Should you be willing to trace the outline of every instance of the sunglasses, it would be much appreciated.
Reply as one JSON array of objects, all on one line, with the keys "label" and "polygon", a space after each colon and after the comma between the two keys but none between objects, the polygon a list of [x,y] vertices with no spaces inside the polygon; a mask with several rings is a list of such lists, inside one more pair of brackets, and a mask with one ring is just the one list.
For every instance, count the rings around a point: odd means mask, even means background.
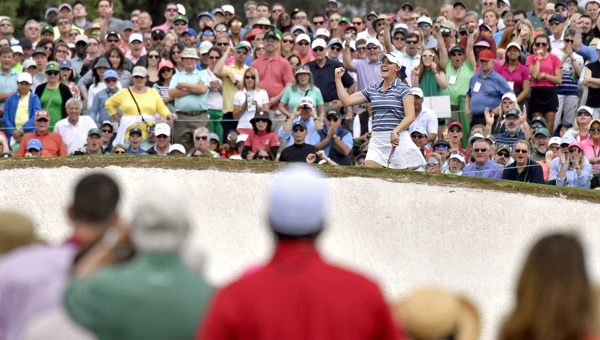
[{"label": "sunglasses", "polygon": [[339,47],[333,47],[333,46],[329,48],[330,50],[334,51],[338,52],[336,51],[341,51],[341,48]]},{"label": "sunglasses", "polygon": [[357,26],[362,25],[362,21],[358,21],[356,22],[352,22],[352,24],[357,25]]},{"label": "sunglasses", "polygon": [[525,149],[515,149],[512,151],[516,154],[525,154],[529,151]]},{"label": "sunglasses", "polygon": [[114,154],[126,154],[126,152],[124,151],[118,151],[114,152]]},{"label": "sunglasses", "polygon": [[212,60],[218,60],[221,58],[218,56],[210,56],[209,59]]},{"label": "sunglasses", "polygon": [[163,67],[160,71],[160,72],[164,72],[167,71],[171,72],[174,70],[172,69],[167,67]]},{"label": "sunglasses", "polygon": [[170,138],[170,137],[166,135],[162,135],[162,134],[157,136],[154,138],[161,139],[166,139]]},{"label": "sunglasses", "polygon": [[228,43],[218,43],[215,45],[220,46],[227,46],[230,44]]},{"label": "sunglasses", "polygon": [[533,128],[534,130],[538,128],[542,128],[546,126],[539,124],[533,124],[530,126],[532,130]]},{"label": "sunglasses", "polygon": [[270,160],[270,157],[268,156],[257,156],[256,159],[259,160]]},{"label": "sunglasses", "polygon": [[187,24],[184,22],[178,22],[173,24],[175,25],[173,26],[184,26]]},{"label": "sunglasses", "polygon": [[593,127],[589,128],[589,131],[592,132],[600,131],[600,127]]},{"label": "sunglasses", "polygon": [[228,30],[225,28],[217,28],[213,30],[217,31],[215,32],[222,32],[220,33],[225,32]]},{"label": "sunglasses", "polygon": [[371,47],[366,47],[366,49],[370,51],[371,50],[375,50],[379,48],[378,46],[369,46]]},{"label": "sunglasses", "polygon": [[325,22],[326,21],[313,21],[313,25],[323,25]]},{"label": "sunglasses", "polygon": [[348,30],[344,32],[347,34],[351,34],[356,35],[357,33],[357,31],[352,30]]},{"label": "sunglasses", "polygon": [[307,46],[310,44],[307,42],[298,42],[297,45],[302,46]]},{"label": "sunglasses", "polygon": [[436,145],[435,150],[447,150],[448,148],[448,146],[437,146]]},{"label": "sunglasses", "polygon": [[578,153],[582,151],[578,148],[571,148],[570,150],[569,148],[569,153]]},{"label": "sunglasses", "polygon": [[421,139],[426,137],[426,136],[421,134],[419,135],[412,135],[411,138],[417,139]]},{"label": "sunglasses", "polygon": [[160,56],[158,55],[148,55],[148,58],[151,59],[160,59]]},{"label": "sunglasses", "polygon": [[117,43],[120,41],[117,39],[108,39],[107,42],[110,43]]},{"label": "sunglasses", "polygon": [[498,152],[497,154],[501,157],[507,158],[510,157],[509,153],[507,152]]},{"label": "sunglasses", "polygon": [[214,36],[214,32],[210,31],[206,31],[201,34],[204,36]]},{"label": "sunglasses", "polygon": [[250,79],[254,80],[255,78],[255,76],[245,76],[245,79]]},{"label": "sunglasses", "polygon": [[330,121],[334,121],[334,122],[338,121],[338,118],[336,117],[328,117],[327,120]]},{"label": "sunglasses", "polygon": [[418,41],[412,40],[406,40],[406,44],[412,45],[413,44],[418,44]]},{"label": "sunglasses", "polygon": [[248,51],[239,49],[237,50],[236,51],[236,52],[242,54],[247,55],[248,53]]},{"label": "sunglasses", "polygon": [[589,112],[585,111],[586,112],[578,112],[577,114],[578,118],[580,116],[592,116]]},{"label": "sunglasses", "polygon": [[171,53],[174,54],[180,54],[183,52],[181,51],[175,50]]},{"label": "sunglasses", "polygon": [[290,20],[290,16],[285,16],[281,17],[282,22],[283,21],[288,20]]},{"label": "sunglasses", "polygon": [[155,42],[156,41],[161,40],[161,41],[165,39],[161,36],[156,36],[152,38]]},{"label": "sunglasses", "polygon": [[206,140],[204,141],[208,140],[208,136],[204,135],[202,136],[197,136],[196,135],[195,140]]},{"label": "sunglasses", "polygon": [[60,73],[56,71],[49,71],[45,73],[48,75],[51,76],[56,76]]},{"label": "sunglasses", "polygon": [[[37,152],[41,151],[34,148],[29,148],[31,149],[26,150],[31,153]],[[2,145],[1,143],[0,145]]]},{"label": "sunglasses", "polygon": [[293,132],[296,133],[300,132],[304,132],[306,130],[303,128],[297,128],[293,129]]},{"label": "sunglasses", "polygon": [[478,149],[474,149],[472,150],[476,153],[485,152],[489,149],[486,148],[483,148],[479,149],[479,148]]},{"label": "sunglasses", "polygon": [[550,146],[550,150],[555,151],[561,150],[560,149],[560,147],[558,146]]},{"label": "sunglasses", "polygon": [[540,43],[539,42],[535,43],[536,48],[537,47],[541,47],[539,46],[543,47],[546,47],[547,45],[547,43]]},{"label": "sunglasses", "polygon": [[165,11],[172,12],[177,12],[177,9],[175,8],[167,8],[167,10]]},{"label": "sunglasses", "polygon": [[452,128],[454,129],[450,129],[449,132],[453,133],[457,133],[462,131],[463,130],[456,128]]},{"label": "sunglasses", "polygon": [[325,49],[321,47],[317,47],[312,50],[315,52],[323,52],[324,50]]},{"label": "sunglasses", "polygon": [[114,130],[105,129],[100,130],[104,133],[112,133],[113,131]]},{"label": "sunglasses", "polygon": [[567,43],[572,43],[575,41],[571,39],[564,39],[564,42]]},{"label": "sunglasses", "polygon": [[403,41],[406,39],[403,37],[394,37],[393,39],[396,41]]},{"label": "sunglasses", "polygon": [[553,21],[548,24],[551,26],[557,26],[561,24],[559,21]]},{"label": "sunglasses", "polygon": [[269,120],[265,119],[256,119],[255,121],[258,123],[268,123]]},{"label": "sunglasses", "polygon": [[43,48],[48,51],[53,51],[54,50],[53,47],[48,46],[44,46]]},{"label": "sunglasses", "polygon": [[422,58],[434,58],[434,56],[432,55],[422,55]]},{"label": "sunglasses", "polygon": [[38,122],[47,122],[50,120],[43,118],[35,120]]},{"label": "sunglasses", "polygon": [[440,163],[437,161],[432,161],[434,162],[430,161],[426,161],[428,162],[425,164],[430,165],[437,165]]},{"label": "sunglasses", "polygon": [[419,22],[418,27],[429,27],[432,26],[428,23],[420,23]]},{"label": "sunglasses", "polygon": [[283,38],[282,43],[286,43],[293,44],[294,42],[293,40],[289,39],[284,39]]},{"label": "sunglasses", "polygon": [[365,51],[366,49],[366,47],[360,47],[355,50],[359,51]]}]

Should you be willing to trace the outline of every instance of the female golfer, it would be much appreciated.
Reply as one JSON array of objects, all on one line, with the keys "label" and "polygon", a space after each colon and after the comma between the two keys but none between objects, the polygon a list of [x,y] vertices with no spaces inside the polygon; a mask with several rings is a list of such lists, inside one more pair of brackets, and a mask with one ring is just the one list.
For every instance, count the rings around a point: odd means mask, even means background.
[{"label": "female golfer", "polygon": [[377,58],[381,61],[380,74],[383,79],[382,83],[372,84],[361,91],[348,95],[340,79],[344,73],[344,68],[337,68],[335,72],[337,93],[340,100],[345,107],[371,102],[373,123],[372,128],[372,136],[370,140],[365,165],[367,167],[386,167],[394,169],[415,169],[425,166],[425,161],[417,146],[413,143],[407,130],[415,117],[413,97],[406,83],[406,75],[399,56],[393,52],[380,54]]}]

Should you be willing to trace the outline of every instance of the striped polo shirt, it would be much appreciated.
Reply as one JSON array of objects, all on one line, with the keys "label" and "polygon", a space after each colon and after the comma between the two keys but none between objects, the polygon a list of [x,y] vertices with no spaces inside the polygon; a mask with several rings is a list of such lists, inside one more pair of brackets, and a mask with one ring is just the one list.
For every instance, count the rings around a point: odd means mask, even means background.
[{"label": "striped polo shirt", "polygon": [[370,85],[360,92],[372,106],[372,132],[380,132],[391,131],[402,121],[405,115],[404,112],[403,99],[410,94],[410,88],[404,83],[400,79],[396,79],[391,87],[384,94],[382,90],[383,80],[379,83]]}]

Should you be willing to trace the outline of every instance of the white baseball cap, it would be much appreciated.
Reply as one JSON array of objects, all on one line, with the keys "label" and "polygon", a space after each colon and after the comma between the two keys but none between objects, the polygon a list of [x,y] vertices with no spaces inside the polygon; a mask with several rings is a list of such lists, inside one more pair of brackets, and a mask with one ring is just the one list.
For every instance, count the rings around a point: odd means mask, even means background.
[{"label": "white baseball cap", "polygon": [[292,236],[301,236],[316,233],[323,228],[326,212],[329,208],[329,192],[326,180],[323,174],[315,168],[304,165],[291,165],[283,168],[274,176],[269,193],[269,220],[272,230],[282,234]]},{"label": "white baseball cap", "polygon": [[235,10],[233,6],[231,5],[224,5],[220,8],[225,12],[228,12],[234,14],[235,14]]},{"label": "white baseball cap", "polygon": [[314,49],[317,47],[319,47],[326,48],[327,44],[324,39],[322,39],[318,38],[313,41],[311,45],[311,48]]},{"label": "white baseball cap", "polygon": [[156,125],[154,131],[155,136],[163,135],[170,136],[171,134],[171,129],[169,125],[165,123],[160,123]]},{"label": "white baseball cap", "polygon": [[317,36],[321,36],[321,35],[325,36],[329,38],[330,36],[330,34],[328,30],[324,28],[320,28],[316,30],[315,37]]},{"label": "white baseball cap", "polygon": [[142,34],[138,33],[135,33],[131,34],[129,39],[129,43],[133,43],[132,42],[137,40],[138,41],[143,42],[143,38]]},{"label": "white baseball cap", "polygon": [[297,43],[303,40],[308,41],[309,43],[311,42],[311,38],[306,34],[304,33],[300,33],[296,38],[296,43]]},{"label": "white baseball cap", "polygon": [[32,78],[31,74],[26,72],[21,72],[23,73],[20,73],[17,79],[18,83],[22,82],[26,82],[30,84],[31,86],[32,82]]},{"label": "white baseball cap", "polygon": [[424,96],[424,94],[421,88],[417,87],[413,87],[412,89],[411,87],[411,92],[413,95],[414,96],[419,96],[421,98],[425,97]]},{"label": "white baseball cap", "polygon": [[313,98],[307,97],[305,96],[300,99],[298,106],[308,106],[311,108],[315,107],[314,106],[314,103],[312,99]]}]

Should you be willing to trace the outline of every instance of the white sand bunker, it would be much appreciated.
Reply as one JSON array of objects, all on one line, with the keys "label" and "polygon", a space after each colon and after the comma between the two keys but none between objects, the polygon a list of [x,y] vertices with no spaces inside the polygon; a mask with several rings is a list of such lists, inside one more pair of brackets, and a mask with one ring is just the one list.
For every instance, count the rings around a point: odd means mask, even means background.
[{"label": "white sand bunker", "polygon": [[[481,310],[483,321],[482,339],[494,338],[503,315],[511,308],[516,280],[529,247],[541,234],[561,228],[574,231],[580,235],[587,252],[588,265],[592,278],[597,281],[600,270],[600,231],[597,227],[598,205],[581,201],[500,192],[418,184],[398,183],[378,179],[350,178],[329,178],[332,202],[327,228],[321,239],[320,246],[327,259],[360,271],[378,281],[389,299],[397,299],[415,287],[427,284],[442,285],[470,296]],[[65,168],[45,169],[13,169],[0,171],[0,182],[4,192],[0,197],[0,209],[12,209],[24,212],[35,220],[41,237],[51,242],[61,242],[69,233],[69,226],[64,213],[76,181],[83,174],[90,171],[104,171],[114,176],[121,186],[123,198],[120,206],[123,216],[128,219],[140,189],[149,187],[168,178],[178,182],[185,190],[181,193],[188,201],[194,224],[193,248],[201,248],[206,257],[205,274],[216,285],[221,285],[233,279],[249,266],[262,263],[268,259],[272,248],[272,240],[266,225],[266,195],[271,175],[265,174],[207,171],[124,168],[112,166],[98,170]]]}]

